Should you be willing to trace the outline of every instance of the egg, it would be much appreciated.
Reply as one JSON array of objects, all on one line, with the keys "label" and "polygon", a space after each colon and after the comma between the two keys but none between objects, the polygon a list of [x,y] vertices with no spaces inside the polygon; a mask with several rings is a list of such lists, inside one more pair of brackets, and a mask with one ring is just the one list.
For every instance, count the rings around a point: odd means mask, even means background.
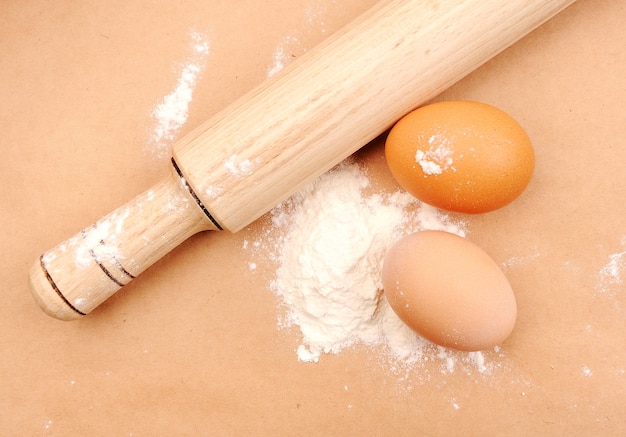
[{"label": "egg", "polygon": [[390,172],[400,186],[420,200],[433,206],[449,211],[465,213],[482,213],[492,211],[507,205],[519,196],[529,184],[535,164],[533,147],[527,134],[518,122],[500,109],[480,102],[464,101],[446,101],[420,107],[402,118],[391,128],[385,143],[385,156]]},{"label": "egg", "polygon": [[464,351],[477,351],[489,349],[500,344],[509,337],[514,327],[517,314],[517,304],[511,285],[495,261],[477,245],[458,235],[442,231],[419,231],[402,238],[393,245],[385,255],[382,272],[384,294],[392,309],[404,323],[427,340],[448,348]]}]

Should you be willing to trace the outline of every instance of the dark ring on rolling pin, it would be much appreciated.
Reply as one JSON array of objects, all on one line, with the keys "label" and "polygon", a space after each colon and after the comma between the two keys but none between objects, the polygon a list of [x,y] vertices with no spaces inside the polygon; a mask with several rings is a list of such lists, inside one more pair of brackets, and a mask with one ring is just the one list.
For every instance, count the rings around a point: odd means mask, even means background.
[{"label": "dark ring on rolling pin", "polygon": [[70,308],[81,316],[85,316],[87,314],[82,312],[73,306],[62,293],[59,289],[49,273],[45,265],[43,257],[45,256],[41,255],[40,260],[40,265],[43,271],[45,276],[49,283],[52,288],[58,295]]},{"label": "dark ring on rolling pin", "polygon": [[[98,257],[94,249],[90,249],[89,252],[95,262],[110,280],[120,287],[126,286],[128,282],[124,283],[124,280],[116,278],[113,274],[113,272],[106,268],[102,261]],[[126,276],[131,280],[136,277],[126,270],[121,263],[117,258],[113,256],[111,260],[110,260],[113,264],[122,274],[122,275]],[[100,245],[104,246],[106,244],[104,240],[100,240]],[[82,238],[85,238],[84,234]]]},{"label": "dark ring on rolling pin", "polygon": [[173,166],[181,180],[184,184],[198,205],[213,224],[218,230],[223,230],[222,226],[215,220],[199,198],[188,183],[185,177],[175,161],[173,156],[171,160]]}]

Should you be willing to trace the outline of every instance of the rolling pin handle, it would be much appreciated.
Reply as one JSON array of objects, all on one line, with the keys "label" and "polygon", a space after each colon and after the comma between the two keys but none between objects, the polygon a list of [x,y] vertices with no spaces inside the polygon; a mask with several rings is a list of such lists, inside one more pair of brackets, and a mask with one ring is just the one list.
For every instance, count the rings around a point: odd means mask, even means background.
[{"label": "rolling pin handle", "polygon": [[206,230],[220,230],[220,226],[197,197],[174,161],[173,168],[168,176],[152,188],[63,243],[41,255],[30,270],[30,290],[37,303],[48,315],[63,320],[75,320],[88,313],[193,234]]}]

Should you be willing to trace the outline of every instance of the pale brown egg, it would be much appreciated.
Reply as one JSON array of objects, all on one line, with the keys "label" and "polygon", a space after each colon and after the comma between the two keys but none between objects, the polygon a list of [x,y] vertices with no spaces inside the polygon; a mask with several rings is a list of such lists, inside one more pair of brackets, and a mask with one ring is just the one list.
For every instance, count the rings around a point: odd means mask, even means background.
[{"label": "pale brown egg", "polygon": [[502,343],[512,332],[517,317],[517,305],[513,291],[505,275],[493,259],[477,245],[458,235],[441,231],[421,231],[406,236],[395,243],[385,256],[382,274],[385,295],[390,305],[402,321],[423,337],[439,345],[457,350],[470,351],[486,350]]}]

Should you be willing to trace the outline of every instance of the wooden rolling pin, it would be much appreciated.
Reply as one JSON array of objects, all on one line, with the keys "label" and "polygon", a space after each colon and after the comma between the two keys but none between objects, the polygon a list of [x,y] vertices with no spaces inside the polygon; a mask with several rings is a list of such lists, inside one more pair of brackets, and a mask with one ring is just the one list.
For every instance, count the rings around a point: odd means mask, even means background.
[{"label": "wooden rolling pin", "polygon": [[404,114],[433,97],[481,65],[569,5],[573,0],[394,0],[383,1],[270,79],[194,130],[174,146],[171,175],[154,187],[55,248],[44,253],[30,270],[31,293],[46,313],[62,320],[76,319],[88,313],[172,249],[194,234],[206,230],[240,230],[309,182],[347,157],[382,133]]}]

